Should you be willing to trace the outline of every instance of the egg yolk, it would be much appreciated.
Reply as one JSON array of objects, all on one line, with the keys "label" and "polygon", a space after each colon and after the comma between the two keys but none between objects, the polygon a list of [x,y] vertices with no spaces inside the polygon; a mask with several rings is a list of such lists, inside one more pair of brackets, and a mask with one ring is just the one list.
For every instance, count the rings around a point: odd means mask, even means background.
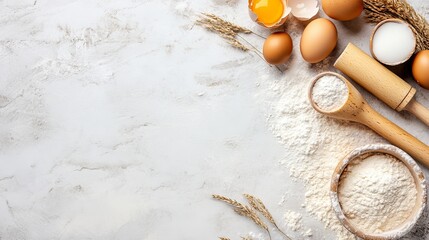
[{"label": "egg yolk", "polygon": [[283,1],[281,0],[254,0],[253,2],[252,0],[250,7],[253,13],[257,15],[259,21],[262,23],[269,25],[277,23],[281,18],[283,14],[284,10]]}]

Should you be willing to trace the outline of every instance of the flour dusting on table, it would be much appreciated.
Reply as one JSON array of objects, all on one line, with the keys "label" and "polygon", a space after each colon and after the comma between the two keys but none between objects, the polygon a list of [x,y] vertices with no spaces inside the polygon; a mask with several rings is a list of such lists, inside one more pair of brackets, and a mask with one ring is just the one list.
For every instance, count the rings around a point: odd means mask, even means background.
[{"label": "flour dusting on table", "polygon": [[353,235],[346,230],[337,219],[332,209],[329,194],[329,187],[331,176],[338,162],[349,152],[359,146],[370,143],[383,142],[383,140],[370,130],[361,125],[330,119],[316,112],[311,106],[307,98],[307,89],[311,78],[319,72],[307,72],[303,69],[290,69],[296,77],[292,80],[282,79],[271,83],[268,93],[273,94],[273,98],[279,99],[273,102],[271,113],[268,117],[268,121],[272,130],[281,143],[285,145],[287,149],[291,149],[291,154],[284,159],[281,163],[289,168],[291,176],[302,180],[306,186],[305,193],[305,209],[318,219],[325,223],[325,226],[337,232],[339,239],[354,239]]},{"label": "flour dusting on table", "polygon": [[[354,235],[347,231],[338,220],[331,206],[331,201],[329,195],[329,187],[332,174],[338,162],[354,149],[361,146],[373,143],[385,143],[386,141],[368,128],[360,124],[333,119],[316,112],[312,107],[307,95],[311,80],[319,73],[327,71],[338,71],[332,67],[336,57],[329,57],[320,63],[316,64],[308,64],[303,61],[300,55],[299,49],[295,48],[286,70],[282,73],[278,73],[268,68],[263,71],[269,74],[260,76],[261,98],[268,106],[267,121],[272,132],[290,153],[279,163],[288,168],[291,176],[303,182],[305,186],[305,208],[308,213],[324,223],[325,227],[336,233],[338,240],[356,239]],[[287,31],[292,37],[295,46],[299,46],[299,37],[302,31],[302,26],[291,21],[287,23]],[[406,237],[415,238],[412,236],[424,236],[429,233],[427,217],[424,215],[418,226]]]},{"label": "flour dusting on table", "polygon": [[302,229],[302,215],[299,213],[293,211],[287,210],[283,217],[288,228],[289,228],[293,231],[297,231]]},{"label": "flour dusting on table", "polygon": [[[353,235],[346,230],[337,219],[331,205],[329,194],[329,188],[331,176],[338,162],[351,151],[357,147],[371,143],[385,142],[384,140],[367,128],[359,124],[331,119],[316,112],[310,104],[307,94],[310,81],[318,74],[325,71],[336,71],[331,67],[336,58],[329,57],[320,63],[312,65],[303,62],[300,56],[299,49],[294,49],[286,71],[282,74],[278,74],[274,77],[270,75],[263,75],[260,80],[263,98],[269,106],[269,112],[267,120],[272,131],[279,140],[291,153],[280,163],[288,168],[291,176],[304,182],[305,186],[305,209],[337,234],[338,239],[355,239]],[[299,47],[299,37],[303,27],[293,22],[288,23],[288,31],[291,35],[295,45]],[[268,69],[266,72],[274,73]]]}]

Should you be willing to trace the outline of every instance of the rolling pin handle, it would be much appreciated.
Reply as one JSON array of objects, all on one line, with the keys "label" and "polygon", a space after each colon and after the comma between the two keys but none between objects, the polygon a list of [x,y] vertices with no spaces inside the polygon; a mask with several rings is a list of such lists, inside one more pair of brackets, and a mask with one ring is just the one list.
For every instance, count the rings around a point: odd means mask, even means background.
[{"label": "rolling pin handle", "polygon": [[384,117],[370,107],[366,107],[364,111],[360,115],[360,122],[372,129],[391,143],[404,150],[417,160],[424,165],[429,168],[429,147],[424,143],[417,139],[413,136],[400,127]]},{"label": "rolling pin handle", "polygon": [[407,105],[404,109],[405,110],[412,113],[424,123],[428,126],[429,126],[429,110],[413,98]]}]

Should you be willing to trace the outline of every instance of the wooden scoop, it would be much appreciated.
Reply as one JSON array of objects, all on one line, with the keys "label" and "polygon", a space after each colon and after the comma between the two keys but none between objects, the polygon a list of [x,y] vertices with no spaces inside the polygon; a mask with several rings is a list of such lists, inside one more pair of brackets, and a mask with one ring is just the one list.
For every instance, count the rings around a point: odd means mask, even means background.
[{"label": "wooden scoop", "polygon": [[[368,104],[357,89],[346,79],[342,76],[333,72],[325,72],[318,75],[313,79],[309,89],[309,98],[312,106],[319,112],[334,118],[358,122],[365,125],[370,128],[393,144],[401,148],[427,167],[429,167],[429,147],[425,144],[392,122],[381,115],[370,106]],[[348,98],[344,105],[333,111],[326,111],[322,109],[313,101],[312,94],[313,88],[315,84],[321,77],[326,75],[334,75],[343,81],[347,86],[349,92],[348,94]]]},{"label": "wooden scoop", "polygon": [[334,64],[335,67],[354,80],[363,87],[392,108],[398,111],[406,110],[410,112],[420,119],[424,123],[429,126],[429,110],[414,99],[416,89],[400,78],[381,64],[354,45],[350,43],[349,44]]}]

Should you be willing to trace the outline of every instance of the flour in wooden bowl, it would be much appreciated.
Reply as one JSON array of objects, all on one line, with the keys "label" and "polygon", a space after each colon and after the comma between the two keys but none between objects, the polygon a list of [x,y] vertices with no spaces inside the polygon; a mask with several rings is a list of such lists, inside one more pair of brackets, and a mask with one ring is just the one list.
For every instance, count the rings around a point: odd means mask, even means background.
[{"label": "flour in wooden bowl", "polygon": [[401,161],[391,155],[383,154],[374,154],[363,158],[353,160],[342,175],[340,180],[338,194],[342,210],[352,225],[366,234],[383,233],[395,229],[406,221],[412,214],[416,203],[417,191],[415,183],[410,171]]}]

